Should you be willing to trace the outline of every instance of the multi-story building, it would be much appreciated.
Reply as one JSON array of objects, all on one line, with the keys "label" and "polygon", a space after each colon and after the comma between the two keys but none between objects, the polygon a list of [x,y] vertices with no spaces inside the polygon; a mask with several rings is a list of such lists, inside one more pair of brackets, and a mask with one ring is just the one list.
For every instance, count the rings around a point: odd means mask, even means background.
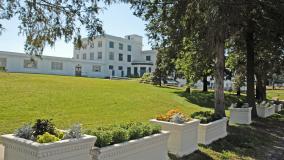
[{"label": "multi-story building", "polygon": [[156,51],[152,50],[146,51],[142,51],[142,37],[137,35],[129,35],[124,38],[107,35],[102,36],[98,36],[91,42],[86,39],[83,39],[83,47],[77,50],[74,46],[73,58],[69,58],[46,56],[42,56],[42,58],[33,58],[31,61],[31,57],[25,54],[21,53],[8,52],[0,51],[0,67],[4,67],[9,72],[22,72],[37,73],[48,74],[71,75],[94,77],[107,77],[116,76],[120,77],[133,76],[142,76],[146,72],[153,72],[155,68],[156,55]]}]

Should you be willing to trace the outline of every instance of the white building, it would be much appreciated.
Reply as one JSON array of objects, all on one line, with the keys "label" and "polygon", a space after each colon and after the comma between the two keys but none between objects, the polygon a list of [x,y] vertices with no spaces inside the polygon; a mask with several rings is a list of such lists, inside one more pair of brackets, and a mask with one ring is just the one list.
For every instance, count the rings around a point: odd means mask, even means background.
[{"label": "white building", "polygon": [[146,51],[142,51],[142,37],[137,35],[129,35],[124,38],[107,35],[96,37],[92,42],[88,42],[87,39],[83,39],[83,48],[79,49],[74,49],[73,58],[67,58],[46,56],[42,56],[42,58],[32,58],[26,54],[0,51],[0,66],[4,67],[9,72],[23,72],[36,73],[49,74],[68,75],[72,75],[94,77],[105,77],[116,76],[120,77],[133,76],[142,76],[146,72],[153,72],[155,69],[156,51],[152,50]]}]

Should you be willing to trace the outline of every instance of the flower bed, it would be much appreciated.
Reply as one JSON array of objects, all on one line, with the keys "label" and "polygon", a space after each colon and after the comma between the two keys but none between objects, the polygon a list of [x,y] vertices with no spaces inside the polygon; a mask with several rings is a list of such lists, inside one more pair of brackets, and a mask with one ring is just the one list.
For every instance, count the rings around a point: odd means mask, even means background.
[{"label": "flower bed", "polygon": [[168,160],[167,151],[167,141],[169,136],[169,132],[165,131],[161,131],[159,127],[147,124],[137,123],[130,123],[128,124],[108,127],[104,127],[98,128],[94,131],[89,131],[87,132],[98,137],[97,142],[91,151],[92,159],[95,160],[157,160]]},{"label": "flower bed", "polygon": [[274,102],[273,100],[271,103],[273,106],[274,104],[275,112],[280,112],[282,110],[283,104],[282,105],[279,99],[280,98],[276,98]]},{"label": "flower bed", "polygon": [[165,115],[161,115],[159,116],[155,119],[150,120],[152,123],[160,125],[163,129],[161,130],[170,131],[170,136],[167,145],[170,153],[176,155],[174,156],[181,157],[187,155],[197,150],[198,149],[198,145],[197,141],[198,137],[197,135],[198,131],[198,127],[200,120],[186,118],[182,113],[176,110],[171,110]]},{"label": "flower bed", "polygon": [[221,138],[223,138],[227,136],[227,130],[226,132],[227,126],[227,118],[216,115],[208,111],[206,112],[199,112],[193,113],[191,117],[194,118],[199,119],[201,120],[198,129],[198,143],[202,144],[207,145]]},{"label": "flower bed", "polygon": [[258,104],[256,104],[257,114],[259,117],[264,118],[268,117],[274,114],[275,112],[275,106],[270,104],[271,103],[266,103],[264,100],[262,103]]},{"label": "flower bed", "polygon": [[81,135],[80,126],[76,125],[66,132],[61,131],[56,129],[52,123],[48,120],[38,120],[34,126],[29,125],[25,125],[17,130],[15,134],[2,135],[1,137],[5,148],[4,155],[4,160],[60,160],[90,160],[91,158],[89,153],[96,140],[96,137],[87,135]]},{"label": "flower bed", "polygon": [[232,124],[251,124],[251,115],[252,107],[249,107],[247,103],[243,104],[232,104],[230,108],[229,107],[230,114],[230,118],[229,123]]}]

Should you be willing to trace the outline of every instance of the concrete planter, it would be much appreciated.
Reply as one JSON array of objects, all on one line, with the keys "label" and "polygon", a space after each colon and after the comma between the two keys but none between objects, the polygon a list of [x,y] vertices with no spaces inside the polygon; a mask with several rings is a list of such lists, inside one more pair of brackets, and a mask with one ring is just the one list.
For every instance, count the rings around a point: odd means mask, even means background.
[{"label": "concrete planter", "polygon": [[229,109],[230,113],[230,117],[229,124],[251,124],[251,115],[252,107],[248,107],[248,105],[246,105],[241,108],[235,108],[235,105],[232,105]]},{"label": "concrete planter", "polygon": [[170,153],[176,155],[177,157],[181,157],[189,154],[197,150],[198,150],[198,144],[197,142],[198,138],[197,134],[198,132],[198,128],[200,121],[195,119],[191,121],[187,122],[183,124],[179,124],[170,122],[161,121],[154,119],[153,119],[149,121],[162,127],[162,130],[170,131],[170,134],[167,145]]},{"label": "concrete planter", "polygon": [[198,143],[202,144],[207,145],[219,139],[227,136],[227,118],[225,117],[217,121],[211,122],[207,124],[200,124],[198,128]]},{"label": "concrete planter", "polygon": [[126,142],[109,146],[101,148],[95,147],[91,150],[92,159],[95,160],[168,160],[167,141],[169,137],[169,132],[165,131],[162,131],[162,133],[149,136],[135,140],[133,140]]},{"label": "concrete planter", "polygon": [[265,103],[260,103],[262,104],[258,104],[256,105],[257,113],[258,117],[265,118],[270,116],[274,114],[275,112],[275,106],[273,105],[268,104],[270,103],[263,104]]},{"label": "concrete planter", "polygon": [[276,112],[280,112],[282,109],[283,104],[277,104],[279,105],[275,104],[274,103],[275,111]]},{"label": "concrete planter", "polygon": [[3,144],[5,148],[4,153],[4,160],[91,160],[90,151],[96,140],[95,136],[84,135],[82,138],[76,139],[70,139],[58,141],[59,142],[41,144],[33,141],[21,138],[15,137],[12,133],[7,135],[3,135],[1,136]]}]

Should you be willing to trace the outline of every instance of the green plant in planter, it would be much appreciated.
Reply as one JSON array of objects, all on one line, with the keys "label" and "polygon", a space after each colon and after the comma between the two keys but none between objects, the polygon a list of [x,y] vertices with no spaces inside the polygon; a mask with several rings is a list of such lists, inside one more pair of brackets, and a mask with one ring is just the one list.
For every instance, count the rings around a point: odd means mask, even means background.
[{"label": "green plant in planter", "polygon": [[160,133],[161,131],[161,127],[156,125],[139,123],[140,122],[133,122],[129,123],[125,123],[120,125],[115,125],[107,127],[99,127],[97,128],[93,131],[90,130],[85,133],[93,135],[97,137],[97,142],[96,140],[95,146],[100,147],[105,147],[110,145],[119,143],[131,140],[137,139],[154,134]]},{"label": "green plant in planter", "polygon": [[201,112],[196,112],[191,115],[192,118],[199,119],[200,121],[200,123],[204,124],[212,122],[223,118],[221,115],[215,114],[213,112],[209,111],[199,111]]},{"label": "green plant in planter", "polygon": [[66,134],[64,138],[64,139],[75,138],[80,138],[82,137],[82,133],[81,126],[80,124],[76,124],[72,125],[68,132]]},{"label": "green plant in planter", "polygon": [[47,132],[53,135],[55,135],[55,126],[52,121],[52,119],[48,120],[49,119],[37,119],[35,124],[33,126],[34,134],[33,132],[34,137],[37,137],[38,135],[42,135]]},{"label": "green plant in planter", "polygon": [[24,124],[24,125],[16,130],[14,134],[17,138],[18,137],[30,140],[33,138],[33,133],[34,131],[31,124]]},{"label": "green plant in planter", "polygon": [[86,132],[86,134],[93,135],[97,137],[97,139],[95,145],[95,146],[100,147],[104,147],[110,145],[111,145],[112,141],[112,132],[110,131],[102,130],[98,129],[100,130],[90,131],[90,130]]},{"label": "green plant in planter", "polygon": [[124,142],[129,140],[129,138],[128,131],[124,129],[119,127],[115,127],[112,131],[112,143],[115,144]]},{"label": "green plant in planter", "polygon": [[46,132],[42,135],[38,135],[37,138],[37,142],[40,143],[49,143],[59,141],[60,139],[54,135],[51,134],[47,132]]}]

